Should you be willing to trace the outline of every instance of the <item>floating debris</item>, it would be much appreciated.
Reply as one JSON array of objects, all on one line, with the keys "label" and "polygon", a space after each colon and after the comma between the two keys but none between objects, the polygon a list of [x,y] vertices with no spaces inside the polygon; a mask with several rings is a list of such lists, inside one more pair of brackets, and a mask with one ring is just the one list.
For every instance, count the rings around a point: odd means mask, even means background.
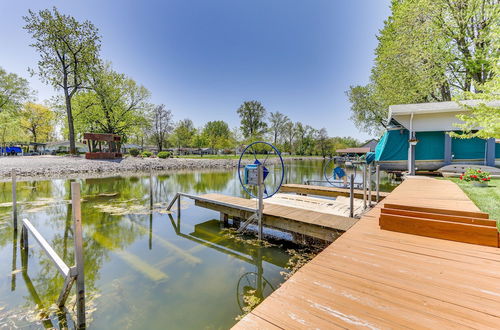
[{"label": "floating debris", "polygon": [[234,319],[238,321],[240,320],[246,315],[252,311],[255,307],[259,305],[262,300],[261,298],[256,295],[256,290],[248,290],[244,293],[243,298],[244,305],[242,308],[243,313],[239,315]]}]

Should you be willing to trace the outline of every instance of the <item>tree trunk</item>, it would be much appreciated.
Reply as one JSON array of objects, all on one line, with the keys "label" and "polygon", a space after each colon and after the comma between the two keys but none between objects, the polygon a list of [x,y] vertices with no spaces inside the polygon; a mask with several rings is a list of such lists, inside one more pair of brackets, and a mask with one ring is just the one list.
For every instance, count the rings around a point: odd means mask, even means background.
[{"label": "tree trunk", "polygon": [[69,137],[70,150],[70,154],[71,154],[75,155],[76,153],[75,136],[73,118],[72,114],[71,99],[67,89],[66,88],[64,92],[65,94],[66,108],[68,124]]}]

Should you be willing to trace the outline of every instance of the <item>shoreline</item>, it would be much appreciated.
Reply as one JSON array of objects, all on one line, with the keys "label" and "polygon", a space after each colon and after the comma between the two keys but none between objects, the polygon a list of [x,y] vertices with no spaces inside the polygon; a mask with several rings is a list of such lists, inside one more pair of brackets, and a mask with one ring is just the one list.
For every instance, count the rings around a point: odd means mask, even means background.
[{"label": "shoreline", "polygon": [[[88,160],[81,156],[15,156],[13,157],[0,157],[0,181],[8,181],[11,177],[12,170],[16,170],[16,174],[17,178],[23,181],[33,179],[66,179],[77,178],[106,177],[120,175],[133,175],[138,173],[161,172],[170,173],[168,172],[198,170],[229,170],[237,167],[238,159],[189,158],[169,158],[165,159],[153,158],[126,157],[122,159],[114,160]],[[307,157],[293,156],[291,157],[284,157],[284,161],[310,159],[322,159],[322,157]]]}]

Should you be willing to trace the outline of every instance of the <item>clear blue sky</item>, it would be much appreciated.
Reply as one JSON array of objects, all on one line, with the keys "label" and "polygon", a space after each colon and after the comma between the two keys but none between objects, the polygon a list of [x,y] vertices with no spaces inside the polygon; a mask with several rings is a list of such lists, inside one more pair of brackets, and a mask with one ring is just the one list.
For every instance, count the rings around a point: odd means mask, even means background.
[{"label": "clear blue sky", "polygon": [[29,46],[30,38],[24,30],[22,17],[30,9],[34,10],[56,6],[61,11],[82,20],[89,19],[99,28],[102,35],[102,57],[112,62],[115,69],[130,76],[152,92],[152,102],[164,104],[173,111],[176,120],[190,117],[198,127],[210,120],[224,119],[232,126],[240,125],[236,110],[244,100],[260,100],[268,111],[281,111],[292,119],[317,128],[326,127],[331,136],[352,136],[362,140],[369,137],[358,131],[349,119],[349,103],[344,93],[350,85],[367,83],[377,42],[376,35],[389,13],[389,1],[357,0],[244,0],[96,1],[57,1],[0,1],[0,65],[9,72],[14,72],[29,79],[32,87],[38,91],[39,100],[47,99],[55,93],[52,88],[41,83],[36,77],[29,78],[27,67],[35,67],[38,56]]}]

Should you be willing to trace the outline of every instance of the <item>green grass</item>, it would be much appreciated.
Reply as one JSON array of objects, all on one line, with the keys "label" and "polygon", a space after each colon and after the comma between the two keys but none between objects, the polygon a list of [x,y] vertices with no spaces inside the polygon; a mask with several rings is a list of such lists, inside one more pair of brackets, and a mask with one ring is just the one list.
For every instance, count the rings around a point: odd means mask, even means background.
[{"label": "green grass", "polygon": [[500,220],[500,179],[491,179],[488,187],[474,187],[471,183],[463,181],[457,178],[448,178],[457,184],[466,194],[479,208],[480,210],[489,214],[492,219]]}]

